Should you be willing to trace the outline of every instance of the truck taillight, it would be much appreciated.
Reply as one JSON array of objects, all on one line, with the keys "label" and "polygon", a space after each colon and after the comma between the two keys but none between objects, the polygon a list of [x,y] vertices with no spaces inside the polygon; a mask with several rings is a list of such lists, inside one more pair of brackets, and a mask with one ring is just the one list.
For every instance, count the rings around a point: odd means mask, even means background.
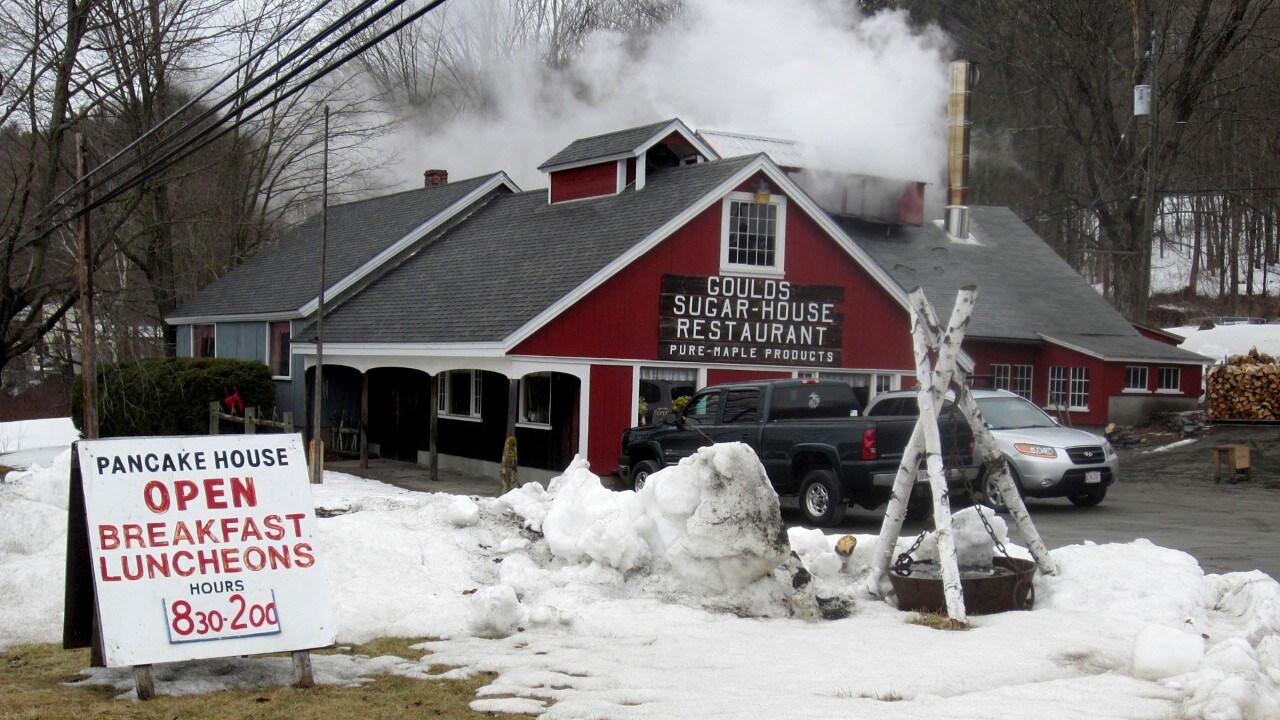
[{"label": "truck taillight", "polygon": [[862,460],[872,460],[877,459],[878,455],[877,442],[877,434],[875,428],[869,428],[864,431],[862,442]]}]

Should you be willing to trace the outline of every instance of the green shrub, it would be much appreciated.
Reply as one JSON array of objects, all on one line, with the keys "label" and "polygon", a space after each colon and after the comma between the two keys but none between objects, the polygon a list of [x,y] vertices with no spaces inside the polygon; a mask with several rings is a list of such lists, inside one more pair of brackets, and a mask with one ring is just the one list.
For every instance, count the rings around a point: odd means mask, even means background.
[{"label": "green shrub", "polygon": [[[258,407],[261,415],[269,418],[273,415],[276,402],[276,391],[269,367],[261,362],[226,359],[165,357],[113,363],[100,367],[98,373],[99,436],[207,435],[209,428],[209,402],[223,400],[232,390],[237,390],[246,407]],[[77,377],[71,399],[72,419],[78,429],[83,427],[83,404],[81,377]]]}]

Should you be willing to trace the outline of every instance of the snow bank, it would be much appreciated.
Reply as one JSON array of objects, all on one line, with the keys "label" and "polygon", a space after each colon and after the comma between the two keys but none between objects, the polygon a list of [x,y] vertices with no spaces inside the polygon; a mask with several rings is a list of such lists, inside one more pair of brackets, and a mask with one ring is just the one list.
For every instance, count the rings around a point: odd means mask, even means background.
[{"label": "snow bank", "polygon": [[616,492],[605,488],[583,460],[576,460],[564,474],[552,481],[546,494],[524,488],[511,491],[500,500],[530,528],[540,527],[552,554],[569,564],[597,563],[625,575],[641,569],[650,574],[672,573],[691,587],[714,591],[741,589],[765,577],[784,562],[790,551],[777,497],[752,449],[739,442],[703,448],[676,466],[654,473],[640,492]]},{"label": "snow bank", "polygon": [[[317,682],[353,685],[385,671],[417,678],[496,673],[471,705],[477,712],[503,708],[558,718],[716,716],[790,718],[854,716],[904,720],[924,717],[1153,718],[1269,720],[1280,716],[1280,583],[1260,572],[1205,575],[1192,556],[1143,541],[1055,548],[1058,575],[1035,577],[1035,609],[973,618],[968,632],[941,632],[906,623],[910,614],[864,592],[876,535],[845,538],[846,557],[834,551],[841,538],[803,527],[783,532],[776,500],[753,459],[739,447],[719,445],[651,478],[642,493],[610,492],[579,462],[546,489],[531,484],[498,498],[479,499],[407,491],[332,471],[313,492],[341,642],[358,642],[382,636],[429,637],[423,659],[315,656]],[[0,647],[60,640],[69,452],[50,467],[11,473],[0,487]],[[226,688],[287,684],[292,679],[287,657],[238,658],[157,666],[161,694],[195,694]],[[971,507],[954,516],[957,545],[984,557],[993,543]],[[119,668],[87,671],[85,682],[109,685],[130,696],[132,672]],[[987,517],[1011,554],[1026,557],[1025,549],[1008,544],[1003,518]],[[792,680],[780,679],[779,668],[794,669]],[[915,539],[900,538],[898,552]]]}]

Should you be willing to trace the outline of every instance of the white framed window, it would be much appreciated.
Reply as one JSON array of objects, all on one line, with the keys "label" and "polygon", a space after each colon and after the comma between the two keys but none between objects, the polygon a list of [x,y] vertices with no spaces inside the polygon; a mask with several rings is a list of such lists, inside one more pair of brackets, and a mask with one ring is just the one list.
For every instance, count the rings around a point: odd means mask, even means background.
[{"label": "white framed window", "polygon": [[268,359],[267,363],[271,370],[273,377],[283,379],[291,378],[291,357],[290,353],[291,325],[290,321],[267,322],[268,342]]},{"label": "white framed window", "polygon": [[440,375],[437,390],[438,411],[441,416],[470,419],[480,419],[483,395],[482,370],[462,370],[460,371],[446,371]]},{"label": "white framed window", "polygon": [[1034,369],[1032,365],[1018,364],[1011,366],[1011,374],[1009,390],[1025,399],[1030,400],[1032,395]]},{"label": "white framed window", "polygon": [[722,272],[779,276],[784,272],[785,241],[786,198],[763,189],[755,193],[733,192],[724,199],[723,209],[720,266]]},{"label": "white framed window", "polygon": [[1068,383],[1067,367],[1063,366],[1052,366],[1049,370],[1049,383],[1047,399],[1047,404],[1051,409],[1066,408],[1067,399]]},{"label": "white framed window", "polygon": [[1011,368],[1009,364],[992,364],[991,367],[993,389],[997,389],[1010,390]]},{"label": "white framed window", "polygon": [[1145,392],[1149,391],[1148,377],[1148,366],[1126,366],[1124,388],[1125,392]]},{"label": "white framed window", "polygon": [[550,372],[525,375],[520,382],[519,415],[521,424],[546,428],[550,428],[551,382]]},{"label": "white framed window", "polygon": [[877,374],[875,377],[875,392],[878,394],[892,391],[896,389],[895,384],[896,375],[888,374]]},{"label": "white framed window", "polygon": [[1090,371],[1088,367],[1072,367],[1070,373],[1069,400],[1069,407],[1073,410],[1087,410],[1088,406]]},{"label": "white framed window", "polygon": [[1181,392],[1181,369],[1177,367],[1159,367],[1158,385],[1157,388],[1159,392]]}]

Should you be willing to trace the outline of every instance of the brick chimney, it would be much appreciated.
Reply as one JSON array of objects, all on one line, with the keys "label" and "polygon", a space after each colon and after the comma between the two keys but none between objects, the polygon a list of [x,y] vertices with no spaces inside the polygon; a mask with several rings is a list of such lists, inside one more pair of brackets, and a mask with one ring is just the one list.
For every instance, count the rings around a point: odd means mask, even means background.
[{"label": "brick chimney", "polygon": [[424,172],[424,187],[433,187],[448,184],[448,171],[444,169],[429,169]]}]

